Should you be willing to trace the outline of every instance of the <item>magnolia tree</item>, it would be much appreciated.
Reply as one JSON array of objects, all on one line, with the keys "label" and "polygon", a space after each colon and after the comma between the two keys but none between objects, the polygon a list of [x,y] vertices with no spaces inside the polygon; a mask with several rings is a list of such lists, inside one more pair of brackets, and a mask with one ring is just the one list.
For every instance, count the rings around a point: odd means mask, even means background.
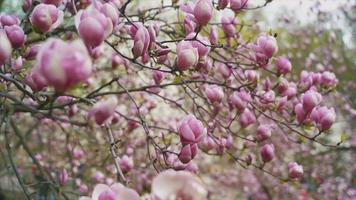
[{"label": "magnolia tree", "polygon": [[322,100],[333,94],[338,81],[334,73],[330,71],[302,71],[300,75],[293,72],[293,64],[287,56],[278,53],[279,36],[271,32],[261,32],[252,24],[245,23],[241,18],[250,11],[267,6],[273,0],[268,0],[257,6],[246,0],[151,1],[125,0],[24,0],[22,8],[26,14],[22,17],[9,14],[0,16],[0,74],[1,86],[0,99],[1,153],[5,168],[16,180],[18,188],[26,199],[134,200],[138,199],[159,200],[246,199],[269,199],[275,197],[283,199],[307,198],[306,186],[302,184],[305,169],[310,174],[313,169],[303,166],[309,164],[297,158],[297,153],[310,157],[315,149],[337,150],[344,140],[331,140],[335,135],[331,130],[336,118],[336,109]]}]

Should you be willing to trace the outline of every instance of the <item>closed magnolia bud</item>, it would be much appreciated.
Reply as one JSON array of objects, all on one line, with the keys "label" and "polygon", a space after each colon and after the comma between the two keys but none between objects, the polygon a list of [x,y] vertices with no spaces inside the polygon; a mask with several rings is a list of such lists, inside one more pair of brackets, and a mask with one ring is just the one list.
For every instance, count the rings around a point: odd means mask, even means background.
[{"label": "closed magnolia bud", "polygon": [[[87,46],[94,48],[98,46],[112,33],[113,29],[113,23],[110,16],[106,16],[107,13],[101,11],[93,4],[84,10],[81,10],[76,14],[75,19],[75,25],[81,38],[82,38]],[[97,5],[103,6],[102,4],[96,1]]]},{"label": "closed magnolia bud", "polygon": [[190,14],[188,14],[184,19],[183,23],[185,32],[186,34],[187,35],[194,32],[196,28],[196,24],[194,16]]},{"label": "closed magnolia bud", "polygon": [[56,90],[62,92],[81,82],[87,81],[90,76],[92,72],[92,63],[86,47],[79,39],[70,43],[65,42],[59,39],[49,39],[42,45],[40,50],[37,56],[37,61],[39,70],[49,85],[53,86]]},{"label": "closed magnolia bud", "polygon": [[247,165],[251,165],[253,160],[253,156],[250,154],[248,154],[245,159],[245,161]]},{"label": "closed magnolia bud", "polygon": [[35,59],[37,55],[39,50],[40,50],[41,45],[36,44],[36,45],[31,46],[28,48],[27,49],[25,54],[24,57],[27,60],[33,60]]},{"label": "closed magnolia bud", "polygon": [[210,35],[209,40],[210,38],[210,43],[214,45],[218,44],[218,40],[219,40],[217,28],[216,26],[212,26],[210,30]]},{"label": "closed magnolia bud", "polygon": [[239,120],[241,127],[245,128],[250,125],[255,123],[256,121],[255,115],[247,108],[245,108],[245,109],[241,115],[240,116]]},{"label": "closed magnolia bud", "polygon": [[292,68],[292,64],[291,63],[287,58],[283,57],[278,57],[276,63],[277,68],[277,72],[278,74],[282,74],[284,75],[290,72]]},{"label": "closed magnolia bud", "polygon": [[192,42],[185,41],[181,41],[177,46],[177,55],[176,64],[178,69],[182,71],[188,70],[190,68],[194,66],[198,63],[199,56],[198,51],[198,49],[193,47],[191,43]]},{"label": "closed magnolia bud", "polygon": [[28,12],[30,9],[32,5],[32,0],[24,0],[23,4],[22,5],[22,9],[24,12]]},{"label": "closed magnolia bud", "polygon": [[62,169],[59,174],[59,183],[61,186],[65,186],[68,182],[69,181],[69,177],[68,173],[66,169]]},{"label": "closed magnolia bud", "polygon": [[218,66],[218,70],[222,75],[224,78],[229,78],[231,76],[232,72],[231,68],[226,65],[222,63],[221,62]]},{"label": "closed magnolia bud", "polygon": [[134,45],[132,51],[135,58],[141,57],[142,56],[144,60],[144,56],[147,55],[148,50],[151,43],[150,36],[150,35],[146,27],[141,23],[135,23],[135,26],[132,26],[131,29],[131,34],[133,35],[134,41]]},{"label": "closed magnolia bud", "polygon": [[219,0],[218,3],[218,7],[219,9],[223,9],[226,8],[230,1],[231,0]]},{"label": "closed magnolia bud", "polygon": [[0,30],[0,65],[4,64],[10,57],[11,56],[12,48],[11,43],[8,38],[6,34],[3,30]]},{"label": "closed magnolia bud", "polygon": [[222,100],[224,96],[224,92],[222,88],[216,85],[210,85],[205,87],[205,93],[210,102],[213,103],[215,102],[220,103]]},{"label": "closed magnolia bud", "polygon": [[261,149],[261,151],[260,151],[263,162],[268,162],[272,161],[275,155],[275,149],[273,144],[265,144]]},{"label": "closed magnolia bud", "polygon": [[255,71],[257,70],[246,70],[244,73],[244,74],[246,78],[249,82],[256,82],[259,78],[259,74]]},{"label": "closed magnolia bud", "polygon": [[196,118],[196,117],[192,115],[188,115],[181,123],[178,129],[178,132],[180,136],[180,139],[183,145],[196,143],[200,142],[206,133],[206,129],[203,125],[202,122],[197,119]]},{"label": "closed magnolia bud", "polygon": [[322,99],[322,98],[321,94],[317,92],[312,90],[309,90],[303,94],[302,99],[303,108],[307,113],[309,112],[315,107],[321,103]]},{"label": "closed magnolia bud", "polygon": [[102,4],[99,1],[96,6],[97,6],[97,9],[99,9],[101,13],[102,13],[108,18],[111,20],[113,27],[114,28],[118,25],[119,21],[119,12],[118,10],[112,2],[110,2]]},{"label": "closed magnolia bud", "polygon": [[228,135],[226,139],[225,146],[226,149],[229,149],[233,147],[233,139],[232,135]]},{"label": "closed magnolia bud", "polygon": [[306,114],[303,108],[303,105],[300,103],[298,103],[294,108],[294,112],[295,112],[298,123],[300,124],[305,120],[306,116]]},{"label": "closed magnolia bud", "polygon": [[5,26],[5,29],[7,36],[11,43],[13,48],[18,48],[24,45],[26,38],[25,34],[21,27],[17,25],[13,25],[9,26]]},{"label": "closed magnolia bud", "polygon": [[161,71],[157,70],[154,70],[152,76],[154,80],[155,84],[159,85],[165,77],[165,73]]},{"label": "closed magnolia bud", "polygon": [[116,107],[117,107],[118,103],[116,97],[112,97],[107,100],[101,101],[95,104],[91,109],[88,114],[88,117],[89,119],[94,118],[95,122],[99,125],[101,125],[107,122],[114,115]]},{"label": "closed magnolia bud", "polygon": [[237,12],[247,7],[247,4],[248,0],[230,0],[230,6],[233,11]]},{"label": "closed magnolia bud", "polygon": [[62,23],[63,19],[63,12],[53,5],[43,4],[41,3],[35,7],[32,13],[30,20],[32,25],[35,29],[35,30],[39,32],[44,33],[50,32],[56,28]]},{"label": "closed magnolia bud", "polygon": [[178,157],[181,162],[185,164],[189,163],[192,159],[194,159],[197,154],[198,150],[197,144],[188,144],[184,146],[183,147]]},{"label": "closed magnolia bud", "polygon": [[19,25],[20,23],[20,21],[18,17],[14,15],[2,15],[4,16],[0,16],[0,25],[2,25],[2,27],[15,25]]},{"label": "closed magnolia bud", "polygon": [[198,1],[195,6],[194,11],[194,13],[193,13],[196,20],[200,26],[204,26],[208,24],[212,17],[213,9],[213,5],[211,0],[198,0]]},{"label": "closed magnolia bud", "polygon": [[288,164],[288,174],[289,178],[294,179],[296,179],[302,177],[304,173],[303,168],[302,166],[297,164],[296,162],[293,162]]},{"label": "closed magnolia bud", "polygon": [[263,54],[270,58],[278,51],[277,41],[276,41],[275,37],[270,36],[266,35],[262,35],[258,37],[257,41],[258,47],[260,47]]},{"label": "closed magnolia bud", "polygon": [[272,133],[271,127],[268,125],[261,125],[257,128],[256,133],[256,139],[261,142],[262,141],[263,141],[271,137]]}]

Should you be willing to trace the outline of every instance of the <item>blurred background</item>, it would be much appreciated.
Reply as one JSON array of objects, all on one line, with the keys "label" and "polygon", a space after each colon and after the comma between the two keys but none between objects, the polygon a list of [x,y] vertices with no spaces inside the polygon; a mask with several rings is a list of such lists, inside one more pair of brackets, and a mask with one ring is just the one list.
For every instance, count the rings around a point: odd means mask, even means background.
[{"label": "blurred background", "polygon": [[[239,14],[238,19],[245,24],[252,24],[257,34],[261,32],[270,32],[276,34],[279,46],[280,55],[285,55],[291,59],[295,76],[299,76],[301,70],[320,71],[329,70],[338,75],[339,83],[336,89],[339,93],[330,97],[328,101],[336,107],[339,107],[337,132],[345,132],[343,140],[347,140],[347,146],[334,152],[322,151],[317,154],[327,155],[329,163],[324,160],[324,164],[332,166],[332,170],[324,173],[325,180],[316,180],[307,176],[305,182],[307,186],[306,190],[316,199],[323,197],[327,199],[348,199],[344,196],[356,197],[356,164],[355,153],[356,139],[355,135],[356,123],[356,0],[272,0],[264,7]],[[21,10],[22,0],[0,0],[0,14],[16,14],[21,17],[25,15]],[[11,177],[3,177],[0,171],[0,190],[6,191],[9,187],[13,192],[18,186],[14,185]],[[310,167],[315,167],[326,157],[312,158],[301,157],[300,159],[309,159]],[[249,0],[249,7],[253,8],[264,4],[266,0]],[[134,0],[133,6],[140,6],[144,2],[155,2],[155,0]],[[328,181],[327,176],[334,177]],[[6,193],[11,196],[16,193]],[[326,190],[332,194],[325,194]],[[0,200],[4,198],[0,196]]]}]

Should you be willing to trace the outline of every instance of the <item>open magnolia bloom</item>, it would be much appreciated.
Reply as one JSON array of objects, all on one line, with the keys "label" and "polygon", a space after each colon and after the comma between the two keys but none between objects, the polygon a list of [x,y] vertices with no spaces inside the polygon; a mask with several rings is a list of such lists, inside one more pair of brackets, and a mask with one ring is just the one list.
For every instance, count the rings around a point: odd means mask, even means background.
[{"label": "open magnolia bloom", "polygon": [[152,199],[155,200],[205,200],[207,197],[207,190],[203,187],[202,183],[198,178],[198,177],[186,171],[178,171],[168,170],[159,174],[153,181],[151,190],[152,194]]},{"label": "open magnolia bloom", "polygon": [[80,197],[79,200],[140,200],[140,196],[137,193],[137,192],[132,189],[126,187],[119,183],[116,183],[110,186],[104,184],[100,184],[96,185],[94,189],[91,197]]}]

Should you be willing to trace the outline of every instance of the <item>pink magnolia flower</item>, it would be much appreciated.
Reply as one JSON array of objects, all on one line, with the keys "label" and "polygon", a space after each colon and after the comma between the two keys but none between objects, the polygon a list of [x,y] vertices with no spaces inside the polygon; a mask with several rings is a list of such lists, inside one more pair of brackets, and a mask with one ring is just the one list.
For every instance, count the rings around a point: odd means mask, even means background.
[{"label": "pink magnolia flower", "polygon": [[22,9],[24,12],[28,12],[32,5],[32,0],[24,0],[23,4],[22,5]]},{"label": "pink magnolia flower", "polygon": [[321,75],[321,84],[327,87],[332,87],[336,85],[338,81],[334,73],[328,71],[324,71]]},{"label": "pink magnolia flower", "polygon": [[217,68],[218,72],[220,72],[224,78],[228,78],[230,77],[232,73],[232,69],[230,67],[223,63],[219,63]]},{"label": "pink magnolia flower", "polygon": [[313,90],[309,90],[303,94],[302,99],[303,108],[307,113],[309,112],[315,107],[321,103],[322,99],[322,95],[319,93]]},{"label": "pink magnolia flower", "polygon": [[95,182],[99,183],[103,183],[105,179],[105,174],[100,171],[95,171],[93,175],[92,174],[92,178]]},{"label": "pink magnolia flower", "polygon": [[183,22],[184,28],[186,35],[187,35],[191,33],[195,32],[196,26],[197,26],[195,20],[194,16],[191,14],[187,14],[185,17]]},{"label": "pink magnolia flower", "polygon": [[257,128],[256,133],[256,139],[261,142],[262,141],[263,141],[271,137],[272,133],[272,130],[270,125],[262,124],[264,125],[261,125]]},{"label": "pink magnolia flower", "polygon": [[200,148],[204,149],[205,151],[209,151],[215,148],[216,146],[216,144],[213,138],[209,136],[205,136],[199,144]]},{"label": "pink magnolia flower", "polygon": [[[87,8],[85,10],[81,10],[76,14],[75,19],[75,25],[81,38],[83,39],[86,45],[93,48],[98,46],[112,33],[114,24],[113,19],[116,20],[115,16],[110,14],[112,12],[106,11],[101,3],[96,1],[96,3],[91,5]],[[103,11],[99,10],[103,7]]]},{"label": "pink magnolia flower", "polygon": [[219,40],[217,28],[216,26],[212,26],[210,30],[210,36],[209,34],[210,43],[214,45],[218,44],[218,40]]},{"label": "pink magnolia flower", "polygon": [[126,187],[120,183],[116,183],[110,186],[104,184],[100,184],[96,185],[92,193],[92,196],[90,197],[83,196],[78,199],[81,200],[130,200],[140,200],[140,197],[137,192],[130,188]]},{"label": "pink magnolia flower", "polygon": [[336,118],[336,114],[334,108],[328,108],[325,106],[321,106],[323,107],[317,107],[313,109],[310,115],[310,118],[315,122],[317,126],[320,131],[324,131],[330,129],[333,123],[335,122]]},{"label": "pink magnolia flower", "polygon": [[161,71],[157,70],[154,70],[152,74],[152,76],[154,80],[155,84],[159,85],[165,77],[165,73]]},{"label": "pink magnolia flower", "polygon": [[47,4],[51,4],[56,6],[57,8],[61,3],[62,5],[63,0],[41,0],[42,3]]},{"label": "pink magnolia flower", "polygon": [[230,97],[230,104],[234,107],[240,110],[242,110],[248,105],[246,104],[252,101],[251,95],[247,92],[243,90],[239,92],[234,92]]},{"label": "pink magnolia flower", "polygon": [[196,117],[192,115],[188,115],[181,123],[178,129],[178,132],[180,136],[180,139],[183,145],[190,144],[199,143],[206,133],[206,129],[203,125],[202,122],[197,119],[196,118]]},{"label": "pink magnolia flower", "polygon": [[21,70],[23,66],[23,60],[22,56],[20,56],[16,59],[12,59],[11,62],[11,68],[16,71]]},{"label": "pink magnolia flower", "polygon": [[227,149],[229,149],[233,147],[233,139],[232,135],[229,134],[226,138],[225,141],[224,147]]},{"label": "pink magnolia flower", "polygon": [[4,63],[10,58],[12,50],[12,46],[11,43],[6,34],[5,31],[1,30],[0,31],[0,65],[4,64]]},{"label": "pink magnolia flower", "polygon": [[132,51],[135,58],[137,58],[141,56],[143,57],[146,55],[147,55],[149,47],[151,43],[149,31],[147,29],[142,23],[135,23],[135,26],[131,26],[130,30],[130,34],[134,39],[134,45]]},{"label": "pink magnolia flower", "polygon": [[244,128],[250,125],[255,123],[256,122],[256,118],[254,114],[247,108],[246,107],[240,116],[239,121],[241,126]]},{"label": "pink magnolia flower", "polygon": [[216,103],[220,103],[222,100],[224,96],[224,92],[223,90],[220,86],[214,85],[209,85],[205,87],[205,94],[211,103],[218,102]]},{"label": "pink magnolia flower", "polygon": [[46,33],[53,31],[56,28],[62,23],[63,19],[63,11],[59,10],[56,6],[41,3],[35,7],[33,11],[30,19],[31,23],[37,32]]},{"label": "pink magnolia flower", "polygon": [[59,39],[49,39],[42,45],[40,50],[37,56],[37,60],[39,71],[43,76],[46,80],[48,84],[52,86],[58,91],[64,91],[79,83],[87,80],[90,76],[92,72],[92,63],[90,57],[86,48],[84,44],[79,40],[69,43],[67,43]]},{"label": "pink magnolia flower", "polygon": [[295,162],[293,162],[288,164],[288,174],[291,179],[294,179],[302,177],[304,173],[303,168],[303,166],[299,165]]},{"label": "pink magnolia flower", "polygon": [[[202,37],[198,35],[196,39],[196,40],[191,41],[192,46],[198,50],[199,58],[200,61],[205,60],[206,56],[209,54],[210,50],[210,42],[207,38],[203,37]],[[195,37],[196,33],[191,33],[185,38],[189,39],[193,39]]]},{"label": "pink magnolia flower", "polygon": [[277,68],[277,72],[278,74],[282,74],[284,75],[290,72],[292,68],[292,65],[290,61],[285,57],[278,57],[276,63]]},{"label": "pink magnolia flower", "polygon": [[20,21],[18,17],[14,15],[2,15],[4,16],[0,16],[0,24],[2,27],[15,25],[19,25],[20,23]]},{"label": "pink magnolia flower", "polygon": [[166,170],[168,171],[161,172],[158,176],[153,179],[152,186],[151,190],[153,195],[154,200],[182,199],[197,200],[203,200],[207,199],[207,191],[204,187],[201,181],[193,174],[189,172],[185,171],[180,171]]},{"label": "pink magnolia flower", "polygon": [[211,0],[198,0],[196,4],[195,5],[193,14],[197,22],[200,26],[204,26],[208,24],[212,17],[213,9],[213,5]]},{"label": "pink magnolia flower", "polygon": [[43,76],[39,71],[38,68],[32,68],[27,74],[25,78],[25,83],[31,88],[33,92],[37,92],[42,90],[48,86],[46,85],[48,85],[46,80]]},{"label": "pink magnolia flower", "polygon": [[294,111],[296,115],[297,120],[299,124],[303,123],[306,117],[306,113],[303,108],[303,105],[300,103],[299,103],[294,107]]},{"label": "pink magnolia flower", "polygon": [[115,112],[115,110],[118,104],[117,98],[115,97],[114,97],[109,98],[109,99],[97,102],[91,109],[88,114],[88,117],[89,119],[94,118],[95,122],[99,125],[101,125],[107,122],[111,119]]},{"label": "pink magnolia flower", "polygon": [[258,63],[260,63],[265,64],[267,60],[271,58],[278,50],[277,42],[275,38],[271,36],[267,35],[260,35],[257,39],[257,40],[256,44],[250,44],[249,46],[255,53],[255,58]]},{"label": "pink magnolia flower", "polygon": [[193,158],[194,159],[198,152],[198,148],[197,144],[187,144],[183,146],[180,153],[178,157],[181,162],[185,164],[190,162]]},{"label": "pink magnolia flower", "polygon": [[24,53],[24,58],[27,60],[33,60],[35,59],[37,55],[41,45],[40,44],[37,44],[33,45],[27,48],[25,54]]},{"label": "pink magnolia flower", "polygon": [[176,64],[178,69],[182,71],[188,70],[190,68],[194,66],[198,63],[199,56],[198,49],[193,47],[191,42],[186,41],[182,41],[178,43],[177,48],[177,55]]},{"label": "pink magnolia flower", "polygon": [[259,80],[259,74],[255,71],[257,70],[246,70],[244,73],[244,74],[246,78],[249,82],[257,82],[255,81]]},{"label": "pink magnolia flower", "polygon": [[237,19],[233,16],[223,16],[221,19],[221,25],[224,32],[227,38],[231,38],[235,36],[236,35],[236,31]]},{"label": "pink magnolia flower", "polygon": [[69,179],[69,175],[66,169],[63,168],[60,172],[59,175],[59,184],[62,186],[64,186],[68,183]]},{"label": "pink magnolia flower", "polygon": [[134,164],[133,158],[126,155],[122,156],[122,157],[119,162],[121,168],[124,173],[126,173],[130,171],[132,168],[133,170]]},{"label": "pink magnolia flower", "polygon": [[247,7],[248,0],[230,0],[230,6],[233,11],[237,12]]},{"label": "pink magnolia flower", "polygon": [[180,10],[189,14],[193,14],[194,12],[195,4],[191,1],[186,2],[188,3],[182,4],[180,6]]},{"label": "pink magnolia flower", "polygon": [[272,161],[275,155],[275,149],[273,144],[265,144],[261,149],[261,151],[260,151],[263,162],[268,162]]},{"label": "pink magnolia flower", "polygon": [[5,26],[5,30],[9,40],[10,40],[11,43],[13,48],[18,48],[24,45],[26,38],[25,34],[21,27],[17,25],[12,25],[10,26]]}]

